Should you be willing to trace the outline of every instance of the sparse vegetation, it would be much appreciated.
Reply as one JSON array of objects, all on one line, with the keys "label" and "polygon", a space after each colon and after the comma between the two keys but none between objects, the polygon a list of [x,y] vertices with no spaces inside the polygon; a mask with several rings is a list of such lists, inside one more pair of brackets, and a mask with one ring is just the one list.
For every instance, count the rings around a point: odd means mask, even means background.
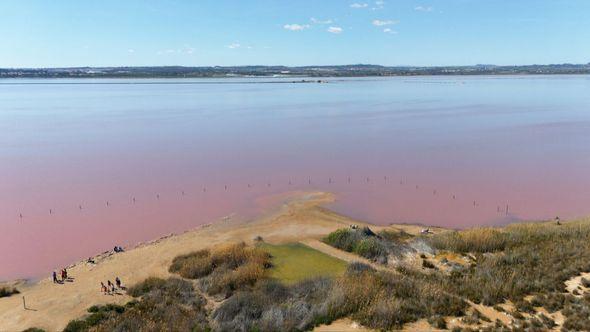
[{"label": "sparse vegetation", "polygon": [[[175,258],[169,270],[187,279],[195,279],[200,290],[223,300],[217,308],[208,314],[204,308],[205,300],[193,287],[191,282],[179,279],[149,278],[127,291],[137,299],[123,307],[109,306],[89,308],[89,315],[68,325],[68,331],[140,330],[148,324],[151,329],[202,331],[210,328],[217,331],[302,331],[347,316],[367,327],[382,330],[401,329],[404,324],[425,318],[433,328],[448,329],[446,317],[461,317],[461,323],[471,326],[462,330],[510,330],[542,331],[556,327],[556,322],[536,309],[543,306],[550,314],[561,309],[565,319],[562,329],[574,331],[590,329],[590,295],[576,296],[567,293],[563,282],[590,270],[590,225],[582,223],[565,223],[560,226],[549,224],[521,224],[498,229],[484,228],[438,234],[422,238],[395,232],[374,233],[369,229],[342,229],[329,234],[323,241],[333,246],[374,260],[394,253],[399,248],[419,241],[443,251],[443,255],[413,251],[420,265],[400,265],[393,271],[381,271],[362,263],[352,263],[345,267],[344,263],[300,244],[272,245],[260,241],[253,247],[243,243],[210,250],[202,250]],[[491,306],[513,317],[514,323],[507,327],[500,321],[493,321],[468,304],[465,299]],[[464,257],[466,262],[447,270],[435,268],[438,258],[450,260],[445,257]],[[504,310],[500,305],[507,300],[514,302],[514,309]],[[588,288],[588,280],[583,278],[581,284]]]},{"label": "sparse vegetation", "polygon": [[432,236],[432,246],[446,250],[475,252],[476,262],[470,267],[453,273],[446,280],[446,289],[471,300],[489,305],[500,303],[508,299],[519,303],[527,294],[546,293],[563,293],[565,289],[564,282],[584,271],[590,271],[590,248],[586,245],[590,239],[590,225],[569,223],[561,226],[549,224],[518,224],[509,226],[501,230],[478,229]]},{"label": "sparse vegetation", "polygon": [[206,302],[204,298],[195,292],[190,282],[175,278],[166,279],[150,278],[145,281],[134,286],[129,289],[129,295],[139,298],[122,306],[115,305],[93,306],[88,309],[89,314],[84,318],[72,321],[65,327],[64,332],[91,331],[209,331],[206,313],[204,306]]},{"label": "sparse vegetation", "polygon": [[18,294],[20,293],[16,288],[12,287],[0,287],[0,298],[4,297],[8,297],[14,295],[14,294]]}]

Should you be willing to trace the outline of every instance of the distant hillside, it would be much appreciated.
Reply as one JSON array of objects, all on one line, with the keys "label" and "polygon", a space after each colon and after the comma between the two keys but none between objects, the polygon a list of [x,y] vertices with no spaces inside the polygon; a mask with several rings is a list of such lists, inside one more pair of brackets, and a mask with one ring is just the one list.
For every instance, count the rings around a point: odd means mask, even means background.
[{"label": "distant hillside", "polygon": [[455,66],[423,67],[407,66],[391,67],[371,65],[311,66],[294,67],[280,66],[186,67],[180,66],[151,67],[83,67],[61,68],[0,68],[0,78],[175,78],[240,77],[305,76],[312,77],[356,77],[379,76],[409,76],[432,75],[499,75],[522,74],[590,74],[590,63],[588,64],[563,64],[541,65],[511,66],[482,65],[468,66]]}]

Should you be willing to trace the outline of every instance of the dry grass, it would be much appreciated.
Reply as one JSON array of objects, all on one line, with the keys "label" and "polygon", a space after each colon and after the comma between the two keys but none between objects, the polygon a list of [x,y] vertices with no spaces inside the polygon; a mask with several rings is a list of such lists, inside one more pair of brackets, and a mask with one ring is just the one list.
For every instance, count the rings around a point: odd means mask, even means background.
[{"label": "dry grass", "polygon": [[476,228],[468,230],[443,233],[432,237],[431,243],[435,248],[448,250],[461,253],[472,252],[482,253],[500,251],[505,249],[508,240],[508,236],[506,233],[494,228]]},{"label": "dry grass", "polygon": [[242,243],[238,243],[210,250],[203,250],[176,257],[169,268],[169,272],[176,273],[185,278],[194,279],[200,279],[200,283],[202,287],[208,294],[213,295],[221,294],[226,297],[230,295],[235,291],[247,286],[252,286],[265,275],[265,271],[271,266],[271,258],[269,254],[263,250],[255,247],[249,247]]}]

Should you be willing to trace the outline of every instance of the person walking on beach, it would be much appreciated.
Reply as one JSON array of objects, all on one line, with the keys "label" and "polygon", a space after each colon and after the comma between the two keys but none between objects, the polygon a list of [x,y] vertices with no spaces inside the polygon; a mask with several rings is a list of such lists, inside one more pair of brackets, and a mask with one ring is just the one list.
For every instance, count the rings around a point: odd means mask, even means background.
[{"label": "person walking on beach", "polygon": [[116,277],[115,279],[116,287],[120,289],[121,287],[121,279],[120,281],[119,277]]},{"label": "person walking on beach", "polygon": [[107,287],[103,284],[105,283],[101,282],[101,292],[106,295],[107,293]]},{"label": "person walking on beach", "polygon": [[52,275],[53,281],[53,283],[58,283],[57,275],[56,271],[53,271]]}]

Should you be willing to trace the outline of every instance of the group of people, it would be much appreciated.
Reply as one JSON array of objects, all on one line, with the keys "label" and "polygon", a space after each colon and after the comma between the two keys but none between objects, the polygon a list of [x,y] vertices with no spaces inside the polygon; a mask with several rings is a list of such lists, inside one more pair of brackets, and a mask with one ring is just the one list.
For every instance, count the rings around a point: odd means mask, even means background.
[{"label": "group of people", "polygon": [[107,280],[107,285],[105,285],[101,280],[101,292],[106,295],[111,295],[115,293],[117,289],[123,289],[121,281],[119,277],[115,277],[115,283],[113,283],[109,280]]},{"label": "group of people", "polygon": [[53,283],[62,283],[68,279],[67,269],[65,268],[63,268],[60,272],[60,274],[61,280],[58,279],[58,275],[55,270],[52,274]]}]

